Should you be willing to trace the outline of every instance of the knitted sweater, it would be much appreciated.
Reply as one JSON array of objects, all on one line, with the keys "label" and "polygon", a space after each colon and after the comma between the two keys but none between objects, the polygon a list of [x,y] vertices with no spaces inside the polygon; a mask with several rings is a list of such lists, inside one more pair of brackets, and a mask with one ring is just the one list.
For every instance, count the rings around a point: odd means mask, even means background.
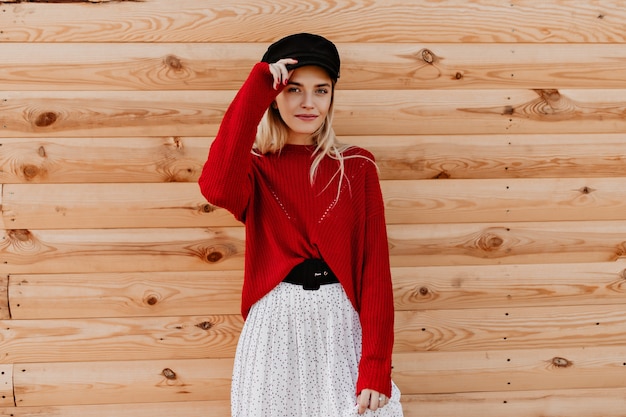
[{"label": "knitted sweater", "polygon": [[246,226],[246,242],[244,283],[242,293],[242,316],[246,317],[252,305],[278,285],[295,265],[308,258],[323,258],[331,268],[360,317],[363,343],[356,392],[369,388],[391,396],[391,358],[393,342],[393,300],[383,200],[373,155],[362,148],[353,147],[345,151],[345,174],[338,199],[338,161],[326,156],[320,164],[313,184],[308,180],[314,146],[287,145],[278,153],[255,155],[251,152],[258,125],[264,113],[281,90],[274,90],[268,63],[257,63],[226,112],[199,179],[201,192],[209,202],[228,210]]}]

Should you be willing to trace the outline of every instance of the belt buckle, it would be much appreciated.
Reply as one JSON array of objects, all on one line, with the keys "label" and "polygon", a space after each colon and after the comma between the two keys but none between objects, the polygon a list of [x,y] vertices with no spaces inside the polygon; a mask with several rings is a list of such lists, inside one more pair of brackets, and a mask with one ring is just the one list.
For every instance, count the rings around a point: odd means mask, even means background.
[{"label": "belt buckle", "polygon": [[323,273],[319,272],[315,272],[311,273],[306,273],[303,281],[303,289],[306,290],[312,291],[317,290],[319,290],[321,286],[320,283],[320,279]]}]

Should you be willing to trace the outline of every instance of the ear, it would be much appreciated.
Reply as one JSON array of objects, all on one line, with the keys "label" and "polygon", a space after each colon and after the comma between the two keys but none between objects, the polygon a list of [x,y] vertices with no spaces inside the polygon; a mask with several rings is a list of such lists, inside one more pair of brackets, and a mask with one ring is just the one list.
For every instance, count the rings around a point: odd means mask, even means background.
[{"label": "ear", "polygon": [[275,110],[279,109],[278,108],[276,101],[273,101],[271,105],[271,108]]}]

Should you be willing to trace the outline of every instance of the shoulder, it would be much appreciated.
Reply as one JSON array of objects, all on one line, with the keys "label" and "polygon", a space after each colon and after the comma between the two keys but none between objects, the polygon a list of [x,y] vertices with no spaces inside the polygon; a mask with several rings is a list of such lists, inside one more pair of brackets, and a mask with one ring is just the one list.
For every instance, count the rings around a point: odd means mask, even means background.
[{"label": "shoulder", "polygon": [[375,162],[375,158],[373,154],[368,150],[364,148],[354,145],[341,145],[341,151],[342,155],[346,158],[355,158],[353,157],[371,160],[373,162]]}]

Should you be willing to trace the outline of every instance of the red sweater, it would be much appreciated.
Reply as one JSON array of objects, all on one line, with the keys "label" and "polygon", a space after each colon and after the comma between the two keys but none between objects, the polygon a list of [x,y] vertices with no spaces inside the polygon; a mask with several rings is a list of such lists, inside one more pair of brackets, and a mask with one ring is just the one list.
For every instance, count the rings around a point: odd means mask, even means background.
[{"label": "red sweater", "polygon": [[[363,332],[363,345],[356,392],[369,388],[391,396],[391,358],[394,333],[394,310],[384,209],[378,176],[374,163],[360,157],[345,159],[345,176],[339,198],[336,202],[338,184],[337,161],[326,156],[319,165],[314,185],[310,183],[309,174],[314,146],[287,145],[278,153],[258,156],[251,153],[258,125],[264,113],[280,91],[274,90],[268,64],[258,62],[227,110],[199,180],[200,190],[209,202],[227,209],[246,225],[246,245],[244,283],[242,293],[242,315],[246,317],[252,305],[278,285],[295,265],[308,258],[323,258],[337,276],[360,318]],[[362,148],[352,147],[344,155],[361,155],[373,160],[373,155]]]}]

